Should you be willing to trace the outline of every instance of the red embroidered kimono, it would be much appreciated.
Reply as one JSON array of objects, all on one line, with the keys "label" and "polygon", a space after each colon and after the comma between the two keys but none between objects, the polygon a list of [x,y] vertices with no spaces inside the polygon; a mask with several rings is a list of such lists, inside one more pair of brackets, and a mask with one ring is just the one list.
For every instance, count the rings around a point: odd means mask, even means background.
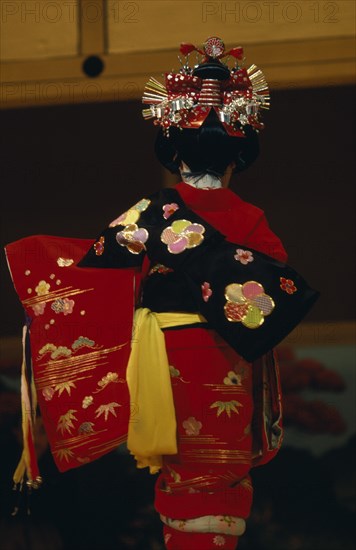
[{"label": "red embroidered kimono", "polygon": [[[243,201],[228,189],[200,190],[180,182],[174,190],[165,190],[153,198],[142,200],[117,219],[94,241],[44,236],[29,237],[8,245],[6,251],[15,287],[27,313],[31,348],[32,368],[39,404],[53,455],[59,470],[64,471],[100,457],[125,440],[130,416],[132,422],[137,412],[130,402],[125,379],[125,370],[129,354],[133,314],[136,298],[153,311],[201,311],[208,321],[207,325],[165,330],[165,335],[177,420],[178,455],[165,457],[163,469],[157,481],[156,508],[162,515],[177,519],[219,514],[248,517],[252,499],[252,488],[248,473],[252,466],[267,462],[276,454],[282,440],[279,374],[271,350],[298,322],[318,296],[301,278],[285,265],[286,254],[280,241],[270,229],[262,210]],[[27,477],[34,478],[30,462],[27,466]]]},{"label": "red embroidered kimono", "polygon": [[[215,331],[202,328],[194,328],[177,331],[166,331],[166,343],[172,371],[172,384],[175,401],[179,439],[179,456],[166,457],[163,470],[156,484],[156,507],[160,513],[171,518],[191,518],[207,515],[229,515],[247,518],[252,504],[252,489],[249,472],[252,466],[262,464],[272,459],[278,451],[282,441],[279,371],[272,352],[251,364],[247,362],[231,349]],[[286,262],[287,256],[281,242],[269,227],[262,210],[244,201],[228,189],[201,190],[180,182],[176,188],[187,206],[226,236],[227,240],[272,256],[282,262]]]}]

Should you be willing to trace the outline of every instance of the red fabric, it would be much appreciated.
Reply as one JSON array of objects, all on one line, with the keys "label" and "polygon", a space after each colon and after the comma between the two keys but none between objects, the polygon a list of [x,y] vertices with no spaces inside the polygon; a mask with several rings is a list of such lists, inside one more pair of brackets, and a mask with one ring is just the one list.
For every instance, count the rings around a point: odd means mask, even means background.
[{"label": "red fabric", "polygon": [[165,525],[163,530],[164,536],[165,546],[167,550],[217,550],[221,548],[221,550],[236,550],[238,542],[238,537],[213,533],[187,533],[173,529]]},{"label": "red fabric", "polygon": [[[34,236],[11,244],[6,249],[15,287],[32,322],[30,330],[34,375],[45,426],[57,467],[64,471],[98,458],[117,446],[125,438],[130,410],[125,372],[130,346],[117,349],[118,344],[128,344],[131,336],[133,310],[134,282],[139,280],[138,270],[130,269],[116,269],[76,268],[75,264],[85,253],[93,241],[44,236]],[[165,331],[169,361],[172,368],[172,384],[177,416],[179,455],[164,458],[164,467],[157,481],[155,505],[159,512],[171,518],[190,518],[205,515],[230,515],[248,518],[252,502],[252,489],[249,472],[253,463],[251,427],[253,411],[252,382],[252,366],[244,361],[214,332],[206,329],[185,329]],[[282,260],[286,255],[280,241],[270,230],[261,210],[243,201],[228,189],[203,191],[182,183],[176,187],[187,206],[220,231],[231,241],[263,252]],[[71,311],[55,311],[58,299],[74,301]],[[61,347],[70,350],[73,364],[63,355],[50,359],[51,352]],[[93,347],[73,348],[73,343],[84,337],[93,342]],[[74,259],[73,265],[61,268],[57,262],[59,257]],[[48,295],[35,290],[41,281],[49,285]],[[262,450],[268,452],[268,434],[264,432]],[[70,371],[79,357],[79,372]],[[118,374],[119,378],[108,382],[108,374]],[[235,376],[239,379],[236,385],[227,381]],[[88,406],[82,406],[88,397],[94,398]],[[51,348],[45,353],[40,353],[44,346]],[[35,313],[33,304],[41,307]],[[142,269],[147,272],[147,259]],[[93,356],[100,351],[98,358]]]},{"label": "red fabric", "polygon": [[[211,404],[217,401],[228,401],[234,399],[233,394],[223,394],[224,387],[212,389],[203,385],[210,379],[214,379],[216,384],[223,385],[224,378],[240,364],[241,359],[212,331],[193,329],[180,331],[166,331],[166,342],[170,364],[181,372],[181,378],[190,383],[172,379],[179,434],[179,454],[175,457],[165,457],[164,467],[156,483],[155,507],[161,513],[169,517],[178,519],[223,514],[248,518],[252,502],[252,487],[248,473],[253,464],[262,464],[274,457],[279,449],[270,447],[268,428],[264,421],[264,407],[275,409],[280,400],[278,374],[270,363],[267,372],[272,373],[275,402],[271,403],[268,395],[256,392],[255,396],[258,401],[257,415],[254,419],[254,428],[258,434],[255,449],[251,448],[251,435],[240,434],[247,424],[240,410],[237,418],[233,412],[230,419],[225,412],[216,417],[216,408],[211,409]],[[197,189],[184,183],[175,186],[186,205],[226,236],[228,240],[264,253],[286,263],[287,255],[279,238],[271,231],[262,210],[244,201],[228,189],[206,190]],[[225,445],[183,443],[181,437],[186,435],[183,423],[190,416],[202,423],[201,434],[207,433],[227,441]],[[226,448],[232,451],[248,451],[249,455],[244,464],[224,462],[204,462],[204,457],[214,448]],[[248,404],[244,402],[244,411],[252,422],[253,411],[252,396],[251,365],[248,366],[249,377],[243,381],[248,395]],[[187,460],[187,448],[201,453],[202,460],[192,463]],[[200,476],[207,485],[198,488]],[[241,394],[235,400],[241,402]],[[258,456],[251,456],[257,450]],[[262,365],[255,365],[256,370]]]},{"label": "red fabric", "polygon": [[[126,367],[129,356],[133,315],[133,290],[136,271],[132,269],[113,269],[77,268],[75,264],[84,254],[93,241],[41,235],[26,238],[6,246],[7,258],[16,290],[31,322],[29,329],[33,370],[39,405],[50,446],[59,471],[65,471],[96,459],[115,448],[126,439],[130,410],[129,396],[125,376]],[[61,266],[57,263],[59,258],[74,260],[71,265]]]},{"label": "red fabric", "polygon": [[[172,386],[176,412],[178,439],[178,455],[164,457],[164,466],[156,484],[155,507],[162,514],[174,519],[191,518],[207,515],[230,515],[246,518],[249,514],[252,501],[252,488],[249,476],[252,460],[252,443],[251,426],[253,409],[252,396],[252,366],[241,358],[212,330],[192,328],[165,331],[166,345],[172,377]],[[234,407],[229,411],[225,409],[227,402]],[[219,403],[224,408],[220,411]]]},{"label": "red fabric", "polygon": [[271,231],[263,211],[257,207],[244,201],[228,188],[212,189],[208,191],[196,188],[182,182],[175,187],[187,206],[221,232],[230,241],[249,247],[266,254],[284,263],[287,261],[287,255],[279,238]]}]

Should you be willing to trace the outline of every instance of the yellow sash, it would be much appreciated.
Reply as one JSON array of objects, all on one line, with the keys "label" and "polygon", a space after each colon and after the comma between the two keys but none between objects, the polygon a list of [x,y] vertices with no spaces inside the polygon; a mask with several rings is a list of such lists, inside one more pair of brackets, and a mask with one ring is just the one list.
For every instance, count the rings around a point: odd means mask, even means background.
[{"label": "yellow sash", "polygon": [[177,455],[176,426],[175,413],[168,360],[166,351],[164,335],[161,328],[179,326],[196,323],[206,322],[205,318],[199,314],[193,313],[155,313],[146,308],[141,308],[135,311],[132,337],[131,352],[128,364],[126,377],[130,394],[131,415],[129,424],[127,446],[129,450],[135,457],[138,468],[149,467],[151,473],[156,473],[162,466],[162,455]]}]

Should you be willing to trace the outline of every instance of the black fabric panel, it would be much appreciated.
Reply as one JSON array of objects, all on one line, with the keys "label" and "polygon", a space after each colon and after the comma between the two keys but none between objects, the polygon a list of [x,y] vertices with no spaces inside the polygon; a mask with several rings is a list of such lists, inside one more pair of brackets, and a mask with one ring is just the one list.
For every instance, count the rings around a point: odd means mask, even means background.
[{"label": "black fabric panel", "polygon": [[[223,235],[186,207],[178,192],[173,189],[165,189],[150,197],[151,203],[141,215],[136,225],[147,230],[149,237],[145,244],[147,254],[152,266],[158,263],[172,269],[170,273],[154,273],[148,276],[143,283],[142,296],[142,306],[157,312],[172,311],[200,312],[210,324],[240,355],[249,361],[253,361],[281,342],[299,323],[310,309],[320,294],[309,287],[305,280],[291,267],[259,252],[249,249],[253,254],[253,261],[245,265],[235,259],[236,250],[240,246],[226,241]],[[226,301],[225,290],[227,286],[234,283],[242,284],[254,280],[262,285],[265,293],[273,299],[275,307],[258,328],[248,328],[240,322],[227,320],[224,309]],[[105,239],[104,252],[97,256],[93,246],[78,265],[85,267],[97,267],[120,268],[141,266],[145,251],[134,255],[124,246],[117,243],[116,236],[123,226],[105,229],[101,234]],[[182,219],[201,224],[205,228],[204,240],[197,246],[177,254],[171,253],[161,239],[162,232],[176,220]],[[290,295],[281,288],[281,277],[293,280],[297,290]],[[163,206],[172,201],[180,206],[166,221],[163,216]],[[202,295],[202,287],[203,283],[209,283],[212,294],[206,302]]]}]

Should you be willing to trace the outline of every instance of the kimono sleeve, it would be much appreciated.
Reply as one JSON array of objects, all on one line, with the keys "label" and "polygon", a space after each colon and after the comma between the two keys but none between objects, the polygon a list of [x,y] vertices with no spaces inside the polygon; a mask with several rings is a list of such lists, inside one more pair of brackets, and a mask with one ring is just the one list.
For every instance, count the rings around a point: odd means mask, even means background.
[{"label": "kimono sleeve", "polygon": [[[110,269],[78,268],[77,263],[93,241],[44,235],[36,235],[6,245],[6,254],[14,287],[25,310],[29,345],[24,352],[28,382],[33,380],[44,425],[55,463],[61,472],[93,461],[115,448],[126,439],[127,427],[131,412],[129,395],[125,375],[130,350],[134,305],[135,269]],[[24,419],[31,416],[28,409],[23,408]],[[27,397],[23,395],[23,403],[27,406]]]},{"label": "kimono sleeve", "polygon": [[81,260],[77,263],[78,267],[117,268],[140,268],[146,251],[146,243],[149,237],[148,229],[151,223],[152,212],[151,199],[142,199],[121,215],[110,223],[97,237]]}]

